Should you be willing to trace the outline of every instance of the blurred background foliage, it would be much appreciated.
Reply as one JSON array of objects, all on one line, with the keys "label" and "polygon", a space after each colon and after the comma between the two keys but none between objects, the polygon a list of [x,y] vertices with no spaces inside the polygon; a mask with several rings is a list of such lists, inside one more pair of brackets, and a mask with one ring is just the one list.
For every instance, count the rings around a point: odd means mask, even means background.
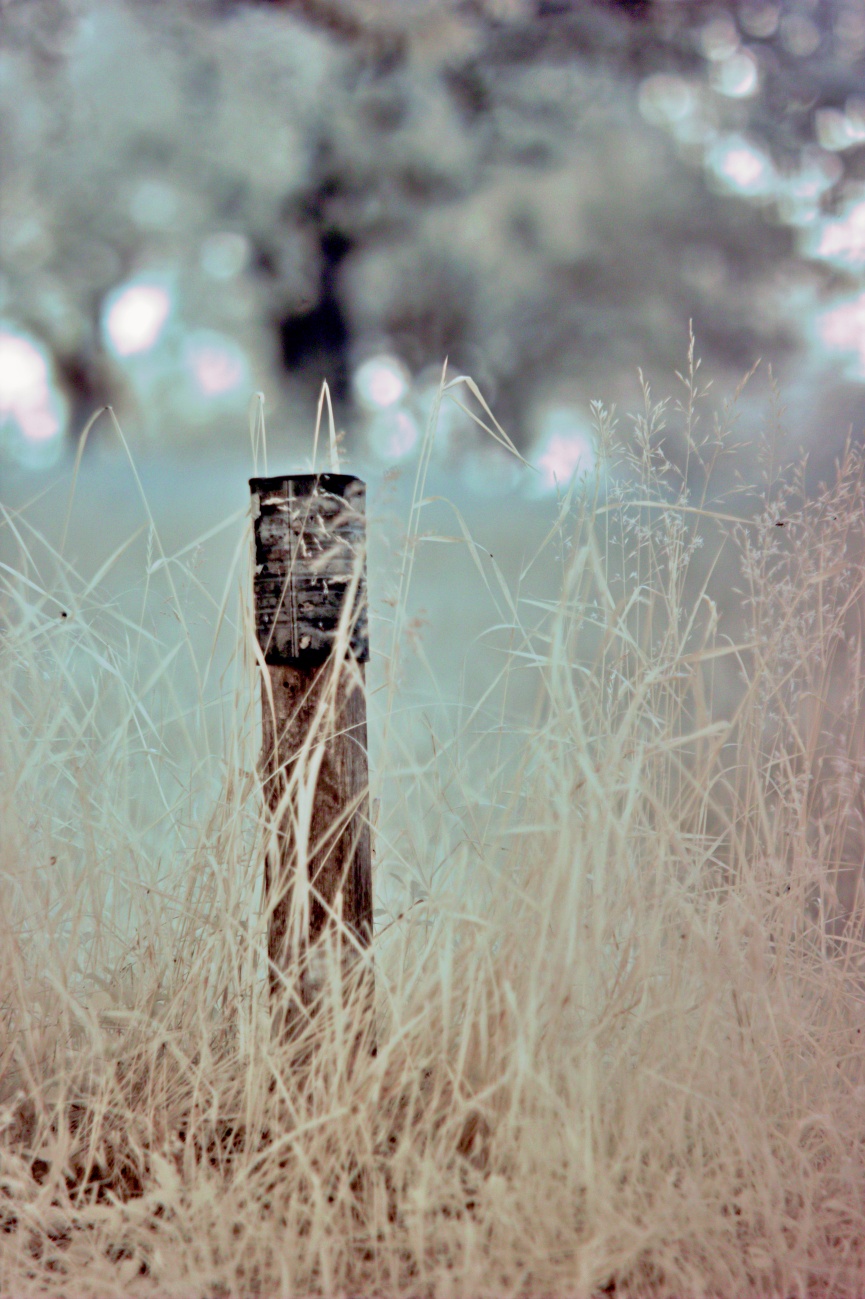
[{"label": "blurred background foliage", "polygon": [[[390,465],[411,454],[443,362],[474,377],[515,442],[539,465],[544,490],[591,459],[590,398],[627,402],[638,392],[636,367],[667,387],[687,348],[691,319],[706,372],[732,387],[760,356],[774,365],[798,430],[819,463],[830,463],[851,423],[862,428],[865,400],[865,4],[858,0],[350,0],[245,3],[221,0],[3,0],[0,107],[3,121],[0,271],[0,480],[68,458],[89,415],[111,402],[140,455],[220,454],[242,436],[249,395],[261,388],[288,455],[296,431],[306,450],[312,407],[326,377],[358,463]],[[503,460],[477,460],[472,427],[454,411],[442,442],[454,477],[508,492],[518,482]]]}]

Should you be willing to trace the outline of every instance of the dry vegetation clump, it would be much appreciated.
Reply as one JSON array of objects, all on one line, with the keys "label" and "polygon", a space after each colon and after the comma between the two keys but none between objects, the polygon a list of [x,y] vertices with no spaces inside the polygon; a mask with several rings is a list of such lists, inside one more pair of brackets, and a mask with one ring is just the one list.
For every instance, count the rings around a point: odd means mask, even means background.
[{"label": "dry vegetation clump", "polygon": [[[865,508],[862,449],[848,444],[834,482],[806,496],[802,468],[778,466],[772,420],[766,439],[766,477],[733,506],[712,492],[734,441],[722,417],[704,425],[694,365],[677,408],[651,405],[625,429],[597,408],[597,470],[562,500],[550,543],[561,548],[561,590],[554,601],[510,590],[505,664],[423,767],[394,679],[372,756],[381,803],[376,829],[381,901],[389,871],[406,883],[375,941],[377,1052],[357,1048],[364,996],[329,980],[305,1040],[274,1042],[270,1030],[260,893],[263,838],[248,623],[215,600],[211,618],[237,652],[195,664],[177,591],[183,563],[163,557],[151,530],[142,595],[175,601],[177,644],[169,647],[120,601],[109,601],[17,517],[4,519],[20,540],[21,564],[4,569],[0,623],[0,963],[0,1292],[18,1295],[593,1295],[858,1295],[865,1289],[865,1072],[862,598]],[[411,875],[420,807],[431,865],[422,889]],[[509,692],[528,676],[534,685],[534,720],[509,712]],[[741,595],[729,599],[733,556]]]}]

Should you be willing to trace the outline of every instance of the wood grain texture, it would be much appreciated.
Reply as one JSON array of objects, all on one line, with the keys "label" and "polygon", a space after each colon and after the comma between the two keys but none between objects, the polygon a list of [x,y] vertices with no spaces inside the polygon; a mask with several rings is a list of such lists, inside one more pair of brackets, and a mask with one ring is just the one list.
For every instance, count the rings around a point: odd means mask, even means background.
[{"label": "wood grain texture", "polygon": [[[368,945],[372,936],[372,897],[366,714],[363,665],[343,665],[334,684],[331,663],[311,671],[278,665],[269,669],[273,704],[263,695],[263,776],[268,808],[278,819],[276,849],[268,853],[265,866],[265,884],[270,916],[268,951],[272,964],[271,985],[275,995],[281,981],[276,971],[291,968],[324,933],[341,892],[341,917],[360,947]],[[305,814],[301,787],[318,765],[310,808]],[[299,868],[310,881],[309,901],[296,897],[295,882]],[[292,907],[306,908],[306,914],[296,914],[292,926]],[[352,963],[353,946],[346,944],[346,961]]]},{"label": "wood grain texture", "polygon": [[[262,780],[272,829],[265,864],[270,993],[276,1019],[287,1028],[303,1018],[323,986],[325,955],[333,938],[343,976],[348,977],[373,937],[373,916],[364,659],[368,656],[366,617],[364,484],[346,475],[299,475],[294,478],[252,480],[256,543],[256,630],[266,663],[267,680],[262,683]],[[352,635],[335,649],[335,635],[348,595],[354,596]]]}]

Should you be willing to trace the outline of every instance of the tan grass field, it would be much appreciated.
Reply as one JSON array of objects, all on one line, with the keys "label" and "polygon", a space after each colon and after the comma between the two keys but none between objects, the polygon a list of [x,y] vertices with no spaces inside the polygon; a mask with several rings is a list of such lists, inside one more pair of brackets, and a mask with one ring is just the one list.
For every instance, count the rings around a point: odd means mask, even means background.
[{"label": "tan grass field", "polygon": [[[599,465],[552,509],[547,547],[559,587],[534,588],[532,563],[512,582],[468,540],[459,542],[500,607],[487,637],[473,638],[463,697],[415,709],[408,684],[425,651],[410,615],[411,567],[422,543],[429,427],[385,626],[380,618],[370,698],[377,915],[375,1053],[354,1049],[364,1004],[332,977],[304,1040],[288,1043],[271,1037],[261,885],[266,825],[256,763],[260,736],[248,590],[248,523],[236,522],[236,562],[214,591],[199,581],[195,547],[167,555],[153,526],[87,579],[66,559],[61,539],[34,531],[25,512],[4,511],[0,525],[18,558],[0,571],[0,1294],[13,1296],[591,1296],[855,1296],[865,1293],[865,999],[862,603],[865,507],[863,451],[848,444],[835,481],[807,496],[801,467],[783,464],[771,415],[763,443],[764,478],[727,497],[737,447],[731,421],[713,417],[692,362],[678,401],[618,422],[596,407]],[[123,599],[107,594],[111,571],[139,554],[140,581]]]}]

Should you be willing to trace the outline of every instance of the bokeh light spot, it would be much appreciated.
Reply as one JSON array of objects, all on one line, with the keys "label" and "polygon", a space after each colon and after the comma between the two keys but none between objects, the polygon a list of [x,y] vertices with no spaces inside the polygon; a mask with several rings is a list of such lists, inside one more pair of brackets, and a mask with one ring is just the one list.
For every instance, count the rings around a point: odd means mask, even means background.
[{"label": "bokeh light spot", "polygon": [[695,88],[682,78],[671,74],[660,73],[647,77],[640,85],[638,102],[640,111],[645,120],[654,125],[665,126],[680,122],[693,114],[697,108],[698,100]]},{"label": "bokeh light spot", "polygon": [[66,420],[66,404],[53,379],[49,355],[43,345],[26,333],[11,327],[0,327],[0,443],[16,460],[35,467],[53,463],[59,453]]},{"label": "bokeh light spot", "polygon": [[810,147],[802,151],[800,168],[793,181],[794,186],[799,194],[819,198],[836,184],[843,172],[843,166],[837,157],[819,148]]},{"label": "bokeh light spot", "polygon": [[865,382],[865,292],[856,297],[840,303],[820,314],[817,318],[816,326],[819,339],[829,349],[844,354],[847,358],[847,370],[851,377]]},{"label": "bokeh light spot", "polygon": [[711,20],[705,25],[700,33],[699,40],[700,48],[705,57],[712,61],[725,61],[735,54],[739,47],[739,37],[733,20],[726,16],[719,16]]},{"label": "bokeh light spot", "polygon": [[712,85],[720,93],[729,98],[746,98],[755,95],[759,86],[759,67],[756,59],[750,51],[740,51],[714,65],[712,72]]},{"label": "bokeh light spot", "polygon": [[845,217],[824,221],[811,246],[811,255],[850,269],[865,267],[865,199],[853,205]]},{"label": "bokeh light spot", "polygon": [[247,266],[250,254],[250,244],[248,239],[239,233],[224,231],[209,236],[203,243],[200,256],[201,267],[208,276],[219,281],[231,280]]},{"label": "bokeh light spot", "polygon": [[706,157],[706,167],[724,189],[749,198],[762,198],[770,196],[775,188],[776,180],[775,169],[768,155],[742,136],[734,135],[723,138],[710,148]]},{"label": "bokeh light spot", "polygon": [[5,331],[0,334],[0,411],[7,413],[22,404],[27,404],[46,389],[48,380],[48,367],[45,357],[35,343],[20,334]]},{"label": "bokeh light spot", "polygon": [[[777,200],[779,217],[788,224],[824,230],[826,222],[820,211],[820,201],[823,195],[837,183],[843,172],[843,167],[837,156],[819,147],[809,146],[802,150],[800,165],[796,171],[779,179]],[[813,247],[805,249],[806,255],[814,256]]]},{"label": "bokeh light spot", "polygon": [[383,410],[396,405],[405,397],[409,389],[410,377],[404,364],[395,356],[387,354],[373,357],[359,366],[353,377],[354,391],[359,402],[367,409],[372,411]]},{"label": "bokeh light spot", "polygon": [[159,339],[172,312],[172,296],[167,286],[162,282],[153,280],[139,280],[121,286],[108,296],[103,313],[103,332],[107,345],[118,356],[123,358],[149,351]]},{"label": "bokeh light spot", "polygon": [[536,449],[529,458],[541,471],[541,491],[552,492],[557,488],[566,487],[575,474],[589,472],[593,468],[595,457],[593,439],[580,412],[572,407],[564,405],[549,408],[544,414],[540,422],[540,434]]},{"label": "bokeh light spot", "polygon": [[781,8],[779,3],[775,3],[770,0],[751,0],[750,4],[743,5],[737,15],[738,20],[743,30],[747,35],[760,39],[767,39],[775,34],[779,23]]},{"label": "bokeh light spot", "polygon": [[168,229],[177,216],[178,202],[176,193],[171,186],[159,180],[148,179],[140,182],[132,192],[129,206],[130,214],[135,222],[144,229],[163,230]]},{"label": "bokeh light spot", "polygon": [[187,341],[184,351],[186,365],[198,392],[204,397],[215,398],[225,397],[242,387],[249,377],[248,365],[240,347],[230,339],[212,331],[199,331]]},{"label": "bokeh light spot", "polygon": [[367,431],[367,437],[371,449],[378,458],[386,462],[400,461],[409,455],[417,445],[420,437],[420,428],[414,416],[404,408],[382,412],[372,420]]},{"label": "bokeh light spot", "polygon": [[816,52],[821,44],[821,35],[818,26],[804,15],[795,12],[786,14],[780,21],[779,28],[781,44],[788,54],[798,58],[805,58]]}]

